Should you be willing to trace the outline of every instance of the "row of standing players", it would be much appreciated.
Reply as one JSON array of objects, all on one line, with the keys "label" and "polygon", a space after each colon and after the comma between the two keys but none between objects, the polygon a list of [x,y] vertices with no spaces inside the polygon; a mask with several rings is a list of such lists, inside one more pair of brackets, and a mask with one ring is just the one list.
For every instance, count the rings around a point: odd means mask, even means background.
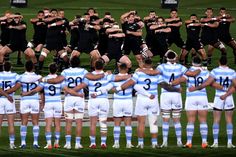
[{"label": "row of standing players", "polygon": [[[180,28],[182,25],[182,21],[177,12],[177,9],[171,9],[169,18],[158,17],[154,11],[150,11],[149,15],[143,19],[134,11],[130,11],[121,15],[120,19],[122,27],[121,29],[118,24],[114,19],[109,12],[106,12],[103,18],[99,18],[97,13],[93,8],[89,8],[87,12],[82,16],[77,15],[70,23],[64,16],[64,10],[48,9],[38,12],[37,17],[30,20],[34,28],[34,32],[33,39],[27,45],[26,36],[26,31],[27,27],[26,23],[22,20],[23,16],[18,13],[14,14],[6,12],[5,16],[0,18],[2,34],[1,35],[0,60],[0,66],[2,66],[5,57],[10,53],[16,51],[24,51],[28,59],[31,59],[36,66],[36,70],[39,74],[43,67],[43,63],[49,52],[54,51],[56,52],[54,61],[63,65],[61,67],[67,68],[69,60],[68,53],[71,53],[71,57],[78,56],[83,52],[89,54],[91,59],[91,69],[93,69],[95,60],[101,57],[106,63],[115,58],[116,62],[126,63],[130,69],[132,63],[128,57],[131,51],[132,51],[140,67],[142,67],[142,59],[155,56],[160,54],[160,63],[163,63],[163,57],[173,43],[181,48],[180,63],[187,64],[188,51],[192,51],[193,55],[199,54],[202,57],[204,66],[211,63],[211,58],[214,48],[220,49],[222,55],[226,55],[225,44],[231,47],[235,57],[236,51],[236,46],[235,41],[230,34],[230,24],[235,20],[231,15],[227,13],[225,8],[221,8],[218,16],[213,16],[213,8],[206,8],[205,16],[198,20],[197,14],[192,14],[189,19],[185,21],[187,33],[187,39],[185,43],[180,36]],[[142,38],[142,30],[145,26],[147,34],[144,41]],[[66,38],[68,31],[71,33],[70,42],[68,46]],[[206,53],[204,47],[202,47],[208,45],[208,53]]]},{"label": "row of standing players", "polygon": [[[85,105],[83,95],[83,90],[87,85],[89,90],[88,112],[90,119],[90,148],[96,148],[96,125],[99,120],[101,136],[101,148],[106,148],[107,130],[107,118],[109,110],[108,91],[112,89],[114,92],[113,113],[114,119],[114,143],[113,148],[120,148],[120,125],[123,118],[125,123],[126,145],[127,148],[132,148],[131,140],[132,138],[132,124],[131,126],[133,112],[132,91],[134,88],[137,92],[137,99],[134,113],[137,117],[138,121],[137,133],[138,139],[138,143],[137,147],[144,148],[145,122],[147,116],[150,128],[152,148],[158,148],[158,132],[157,117],[160,113],[163,121],[162,128],[163,143],[160,147],[168,147],[169,119],[173,119],[175,131],[177,139],[177,146],[182,147],[191,148],[194,129],[194,124],[197,116],[200,123],[200,131],[202,138],[202,148],[208,148],[207,140],[208,130],[207,120],[208,106],[207,92],[205,87],[210,85],[216,88],[213,110],[214,123],[213,124],[213,134],[214,142],[212,148],[218,148],[219,125],[221,117],[221,113],[225,111],[227,126],[228,148],[232,148],[236,147],[232,144],[233,130],[233,125],[232,121],[234,106],[232,94],[235,90],[236,84],[236,75],[235,71],[227,66],[227,60],[226,56],[222,56],[219,61],[219,66],[210,72],[202,66],[202,61],[200,57],[196,56],[193,58],[192,67],[188,69],[182,65],[177,63],[178,55],[172,51],[168,51],[165,55],[167,62],[159,65],[154,70],[151,58],[146,58],[143,63],[143,68],[138,69],[132,76],[128,74],[128,66],[124,63],[119,65],[119,74],[115,75],[103,73],[104,63],[102,59],[95,61],[95,71],[89,73],[84,68],[80,68],[80,61],[78,57],[72,57],[70,61],[71,67],[62,71],[61,75],[56,75],[57,69],[57,65],[54,63],[49,66],[50,74],[43,78],[41,76],[34,73],[34,65],[32,61],[27,61],[25,65],[26,72],[21,75],[11,72],[11,65],[8,61],[4,63],[4,71],[0,73],[1,96],[0,111],[1,123],[5,113],[8,119],[10,147],[12,149],[16,148],[14,144],[15,138],[14,125],[15,105],[12,97],[15,91],[21,88],[21,99],[20,103],[21,123],[20,131],[21,139],[21,148],[26,148],[26,141],[28,118],[30,114],[32,118],[34,141],[33,148],[39,148],[38,142],[39,130],[39,126],[38,121],[40,109],[38,93],[42,93],[43,107],[46,125],[45,130],[45,135],[47,143],[45,149],[52,149],[52,133],[51,128],[54,119],[55,121],[55,138],[54,147],[59,148],[60,130],[60,121],[63,110],[66,119],[65,134],[66,143],[64,148],[71,149],[71,131],[72,123],[75,119],[76,125],[76,132],[75,149],[84,148],[81,144],[82,126]],[[181,88],[180,83],[187,82],[185,109],[187,113],[188,122],[187,127],[187,142],[184,146],[182,143],[182,127],[180,121],[182,106]],[[64,105],[61,104],[61,90],[63,89],[65,93]],[[157,86],[162,87],[160,98],[160,106],[159,106]]]}]

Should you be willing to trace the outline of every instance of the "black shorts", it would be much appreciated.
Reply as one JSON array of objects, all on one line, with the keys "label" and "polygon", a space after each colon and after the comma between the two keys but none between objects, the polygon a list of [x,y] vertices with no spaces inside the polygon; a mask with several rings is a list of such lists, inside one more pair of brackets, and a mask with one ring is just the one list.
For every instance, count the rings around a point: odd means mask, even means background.
[{"label": "black shorts", "polygon": [[123,45],[119,44],[116,44],[118,45],[108,45],[106,56],[107,54],[107,56],[110,60],[115,59],[117,63],[119,61],[122,56],[123,56],[121,46]]},{"label": "black shorts", "polygon": [[174,36],[169,36],[167,41],[169,46],[169,47],[174,43],[177,47],[181,48],[185,48],[185,44],[181,37],[178,35]]},{"label": "black shorts", "polygon": [[13,51],[11,52],[20,51],[24,52],[27,48],[27,41],[22,41],[24,42],[14,43],[10,43],[6,45]]},{"label": "black shorts", "polygon": [[219,35],[219,40],[225,43],[225,44],[229,44],[230,42],[234,40],[231,36],[230,34],[223,34],[225,35],[221,34],[223,35]]},{"label": "black shorts", "polygon": [[98,44],[98,50],[101,56],[105,54],[106,52],[107,54],[107,43],[102,42]]},{"label": "black shorts", "polygon": [[64,49],[64,46],[62,42],[52,41],[48,40],[50,41],[46,41],[46,45],[45,43],[44,48],[45,48],[50,51],[54,50],[58,52],[59,51]]},{"label": "black shorts", "polygon": [[82,45],[80,45],[76,48],[74,49],[82,53],[83,52],[88,54],[92,51],[95,50],[95,46],[91,45],[87,46],[85,46],[81,44]]},{"label": "black shorts", "polygon": [[213,46],[218,42],[220,41],[218,40],[217,36],[213,35],[203,35],[205,36],[201,36],[201,41],[200,39],[201,43],[205,46],[208,45],[212,45]]},{"label": "black shorts", "polygon": [[167,43],[159,43],[157,42],[154,47],[154,44],[151,49],[150,49],[153,55],[153,56],[160,55],[161,57],[165,55],[165,54],[168,50],[168,46]]},{"label": "black shorts", "polygon": [[43,44],[44,46],[45,43],[45,39],[35,38],[31,40],[31,43],[35,46],[33,47],[37,47],[39,44]]},{"label": "black shorts", "polygon": [[199,40],[195,40],[187,39],[186,44],[186,50],[189,51],[193,48],[197,51],[200,49],[203,49],[203,45]]},{"label": "black shorts", "polygon": [[135,39],[129,40],[131,39],[125,39],[124,43],[124,47],[123,48],[125,52],[125,55],[129,55],[131,51],[132,51],[134,55],[140,55],[141,53],[140,54],[141,48],[142,40],[138,38],[139,39]]}]

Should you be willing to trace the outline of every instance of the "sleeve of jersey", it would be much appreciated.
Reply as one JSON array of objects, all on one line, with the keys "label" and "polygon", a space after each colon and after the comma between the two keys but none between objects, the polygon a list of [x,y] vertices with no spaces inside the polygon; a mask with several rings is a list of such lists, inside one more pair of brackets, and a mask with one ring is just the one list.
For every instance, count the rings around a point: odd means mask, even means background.
[{"label": "sleeve of jersey", "polygon": [[138,76],[139,77],[137,73],[134,73],[132,78],[131,78],[136,84],[138,80]]},{"label": "sleeve of jersey", "polygon": [[17,74],[16,75],[16,82],[20,82],[21,76]]},{"label": "sleeve of jersey", "polygon": [[161,75],[163,72],[163,68],[162,64],[158,66],[157,66],[156,70],[160,71]]},{"label": "sleeve of jersey", "polygon": [[83,80],[83,84],[84,82],[87,86],[89,84],[89,80],[86,78],[84,78]]},{"label": "sleeve of jersey", "polygon": [[164,80],[162,76],[163,75],[158,75],[157,78],[157,82],[158,84],[162,82],[164,82]]},{"label": "sleeve of jersey", "polygon": [[110,82],[114,82],[115,80],[115,75],[111,74],[107,76],[108,81]]},{"label": "sleeve of jersey", "polygon": [[215,79],[216,78],[215,73],[215,71],[213,69],[210,73],[210,76],[214,78]]},{"label": "sleeve of jersey", "polygon": [[66,77],[65,71],[62,71],[61,74],[62,76]]},{"label": "sleeve of jersey", "polygon": [[189,70],[184,66],[183,65],[181,69],[183,74],[184,74]]},{"label": "sleeve of jersey", "polygon": [[38,86],[42,88],[44,88],[45,83],[41,82],[40,82]]}]

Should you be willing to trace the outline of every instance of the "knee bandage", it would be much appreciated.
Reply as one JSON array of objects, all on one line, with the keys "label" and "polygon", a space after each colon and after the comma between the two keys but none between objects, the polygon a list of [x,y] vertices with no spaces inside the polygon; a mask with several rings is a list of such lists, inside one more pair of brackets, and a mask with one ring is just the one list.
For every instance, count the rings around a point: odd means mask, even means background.
[{"label": "knee bandage", "polygon": [[100,129],[101,134],[102,133],[106,133],[107,131],[107,118],[105,117],[99,117]]},{"label": "knee bandage", "polygon": [[172,118],[180,118],[181,116],[181,111],[179,110],[177,111],[173,111],[172,114]]},{"label": "knee bandage", "polygon": [[67,52],[63,52],[60,56],[60,58],[65,58],[63,57],[67,56]]},{"label": "knee bandage", "polygon": [[168,111],[163,111],[162,114],[162,118],[166,118],[169,119],[170,117],[170,112]]},{"label": "knee bandage", "polygon": [[74,114],[72,113],[65,113],[65,119],[72,120],[74,119]]},{"label": "knee bandage", "polygon": [[41,51],[41,55],[45,57],[47,57],[47,53],[43,51]]},{"label": "knee bandage", "polygon": [[225,49],[225,47],[223,43],[221,41],[218,47],[220,48],[218,49]]},{"label": "knee bandage", "polygon": [[148,118],[150,129],[150,133],[154,134],[157,133],[158,133],[157,119],[157,115],[149,115]]},{"label": "knee bandage", "polygon": [[77,119],[83,119],[84,113],[74,113],[74,118]]},{"label": "knee bandage", "polygon": [[31,42],[28,42],[27,47],[29,48],[33,48],[34,46],[35,45]]}]

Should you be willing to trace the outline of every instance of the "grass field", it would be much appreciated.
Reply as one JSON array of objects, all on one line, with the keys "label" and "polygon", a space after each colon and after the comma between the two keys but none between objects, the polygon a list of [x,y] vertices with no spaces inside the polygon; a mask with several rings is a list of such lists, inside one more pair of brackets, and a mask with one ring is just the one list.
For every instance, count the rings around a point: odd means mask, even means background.
[{"label": "grass field", "polygon": [[[154,150],[149,148],[150,142],[150,138],[148,129],[146,129],[147,132],[145,142],[146,147],[142,150],[138,149],[132,149],[130,150],[124,149],[125,136],[121,135],[121,149],[117,150],[111,148],[113,143],[112,128],[109,128],[108,146],[108,150],[99,150],[101,149],[92,150],[88,149],[89,144],[88,131],[88,127],[84,127],[82,144],[84,145],[85,149],[77,151],[73,150],[68,151],[63,149],[48,151],[43,149],[37,150],[30,149],[22,150],[18,149],[13,151],[8,149],[8,144],[7,127],[2,127],[2,133],[0,136],[0,156],[6,155],[7,156],[184,156],[228,156],[236,154],[236,149],[232,150],[227,149],[223,146],[216,150],[207,149],[203,151],[200,147],[201,140],[198,128],[198,124],[196,124],[194,138],[193,140],[194,148],[190,150],[186,149],[177,148],[175,142],[176,141],[173,128],[170,129],[170,137],[169,141],[170,148],[166,149],[160,149]],[[125,12],[131,10],[137,10],[140,16],[143,17],[147,15],[150,10],[156,10],[159,16],[168,17],[169,13],[169,10],[160,9],[160,1],[150,0],[88,0],[30,0],[28,8],[19,9],[17,8],[10,8],[9,4],[9,0],[0,0],[0,14],[3,14],[7,10],[12,10],[12,12],[20,12],[24,15],[24,19],[28,24],[27,37],[30,41],[32,37],[32,26],[29,22],[29,19],[35,17],[37,11],[44,7],[55,8],[64,8],[66,16],[71,21],[76,14],[83,14],[87,8],[92,7],[96,8],[97,11],[102,18],[105,11],[110,11],[116,20],[119,20],[120,15]],[[179,12],[179,16],[184,20],[188,18],[190,14],[195,13],[199,16],[203,16],[205,7],[214,7],[216,15],[218,12],[218,8],[223,6],[229,9],[230,14],[236,18],[236,1],[228,0],[180,0]],[[222,126],[220,132],[220,146],[226,145],[226,141],[225,122],[221,121]],[[212,113],[210,112],[208,117],[209,133],[208,139],[210,144],[212,143]],[[235,65],[233,63],[232,49],[228,48],[228,58],[230,67],[236,69]],[[182,118],[183,134],[183,142],[186,142],[186,135],[185,131],[186,125],[186,117],[184,113]],[[89,60],[88,56],[83,54],[81,57],[82,62],[82,66],[87,68],[89,64]],[[220,51],[215,50],[213,66],[208,69],[210,69],[217,66],[217,61],[220,56]],[[45,143],[44,132],[42,127],[40,137],[40,145],[44,147]],[[234,38],[236,35],[236,24],[231,24],[231,33]],[[19,127],[16,127],[16,144],[19,145],[20,138],[19,135]],[[32,137],[31,129],[29,128],[28,138],[28,147],[32,142],[31,135]],[[208,90],[209,99],[212,103],[214,93],[212,90]],[[20,73],[24,72],[23,67],[15,66],[14,70]],[[181,32],[183,39],[186,39],[185,27],[181,27]],[[136,146],[137,142],[136,130],[134,130],[134,135],[133,142]],[[12,53],[11,61],[16,64],[16,55]],[[113,69],[114,62],[111,62],[105,69]],[[171,48],[180,53],[180,49],[173,45]],[[46,62],[45,66],[52,60],[49,56]],[[62,134],[61,147],[64,143],[64,137]],[[133,70],[137,65],[132,57],[134,64]],[[157,63],[158,58],[154,58],[154,63]],[[162,140],[160,135],[159,142],[160,144]],[[234,117],[234,125],[236,121]],[[234,133],[234,140],[236,137]],[[235,126],[233,130],[236,130]],[[161,127],[159,131],[161,132]],[[224,120],[223,116],[222,120]]]}]

